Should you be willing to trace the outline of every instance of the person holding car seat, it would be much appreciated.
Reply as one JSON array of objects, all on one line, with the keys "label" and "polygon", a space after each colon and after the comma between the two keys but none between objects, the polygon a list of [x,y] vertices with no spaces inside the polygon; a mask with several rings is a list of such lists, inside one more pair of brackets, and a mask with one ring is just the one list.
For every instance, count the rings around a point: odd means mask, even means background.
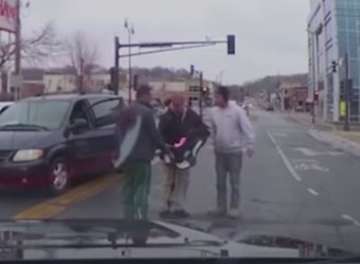
[{"label": "person holding car seat", "polygon": [[184,218],[190,216],[185,207],[186,196],[190,180],[190,167],[194,166],[196,161],[196,156],[201,148],[205,143],[210,133],[205,125],[197,113],[190,109],[185,108],[186,101],[184,96],[178,94],[171,98],[171,104],[168,111],[160,117],[159,130],[162,137],[171,150],[173,157],[171,158],[165,154],[163,157],[163,167],[165,176],[164,193],[163,208],[160,213],[160,217],[165,218]]}]

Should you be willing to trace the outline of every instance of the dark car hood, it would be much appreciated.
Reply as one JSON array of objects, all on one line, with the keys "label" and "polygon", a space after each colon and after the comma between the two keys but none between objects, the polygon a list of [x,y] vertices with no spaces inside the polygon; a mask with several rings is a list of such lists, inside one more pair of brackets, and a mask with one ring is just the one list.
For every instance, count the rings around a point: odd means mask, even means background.
[{"label": "dark car hood", "polygon": [[[262,235],[249,236],[238,242],[227,242],[215,236],[192,229],[172,224],[160,222],[128,221],[118,220],[54,220],[49,221],[20,221],[0,222],[0,252],[5,253],[0,256],[3,259],[43,260],[82,259],[135,258],[211,257],[267,257],[282,258],[310,256],[315,257],[341,257],[350,256],[350,253],[343,250],[292,238]],[[312,255],[306,254],[311,248],[315,249]]]},{"label": "dark car hood", "polygon": [[0,131],[0,150],[15,150],[19,149],[38,148],[43,148],[53,144],[60,139],[61,132],[57,131]]}]

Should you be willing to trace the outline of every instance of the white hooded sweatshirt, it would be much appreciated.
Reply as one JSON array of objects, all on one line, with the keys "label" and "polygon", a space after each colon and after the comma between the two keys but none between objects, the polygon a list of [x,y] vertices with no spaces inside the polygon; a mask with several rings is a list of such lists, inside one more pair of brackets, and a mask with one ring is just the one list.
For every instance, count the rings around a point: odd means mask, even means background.
[{"label": "white hooded sweatshirt", "polygon": [[245,150],[250,148],[254,149],[255,139],[255,133],[250,121],[246,114],[244,110],[233,101],[229,101],[227,108],[214,107],[211,112],[210,118],[212,135],[216,152],[221,153],[240,153]]}]

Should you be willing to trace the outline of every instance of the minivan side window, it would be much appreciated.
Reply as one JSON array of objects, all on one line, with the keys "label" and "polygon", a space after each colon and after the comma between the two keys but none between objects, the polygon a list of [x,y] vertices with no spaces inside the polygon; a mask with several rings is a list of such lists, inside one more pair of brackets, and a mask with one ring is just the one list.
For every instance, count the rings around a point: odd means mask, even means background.
[{"label": "minivan side window", "polygon": [[110,97],[109,100],[105,100],[104,102],[99,102],[98,104],[94,103],[94,105],[92,108],[95,118],[95,123],[96,127],[101,127],[111,125],[115,123],[116,119],[116,114],[123,106],[123,101],[119,98],[114,98],[113,101]]}]

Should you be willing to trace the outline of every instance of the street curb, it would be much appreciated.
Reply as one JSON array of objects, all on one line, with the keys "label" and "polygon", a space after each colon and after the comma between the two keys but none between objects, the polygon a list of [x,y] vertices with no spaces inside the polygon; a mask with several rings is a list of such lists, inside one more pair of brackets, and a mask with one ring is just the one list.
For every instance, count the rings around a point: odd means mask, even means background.
[{"label": "street curb", "polygon": [[317,130],[313,129],[309,129],[311,130],[308,130],[308,134],[317,140],[324,143],[328,144],[337,149],[339,149],[345,152],[347,152],[359,157],[360,157],[360,144],[358,144],[347,139],[330,134],[332,133]]},{"label": "street curb", "polygon": [[313,124],[310,122],[297,118],[294,116],[290,114],[289,114],[285,117],[287,118],[291,121],[301,125],[304,126],[309,127],[313,127]]}]

